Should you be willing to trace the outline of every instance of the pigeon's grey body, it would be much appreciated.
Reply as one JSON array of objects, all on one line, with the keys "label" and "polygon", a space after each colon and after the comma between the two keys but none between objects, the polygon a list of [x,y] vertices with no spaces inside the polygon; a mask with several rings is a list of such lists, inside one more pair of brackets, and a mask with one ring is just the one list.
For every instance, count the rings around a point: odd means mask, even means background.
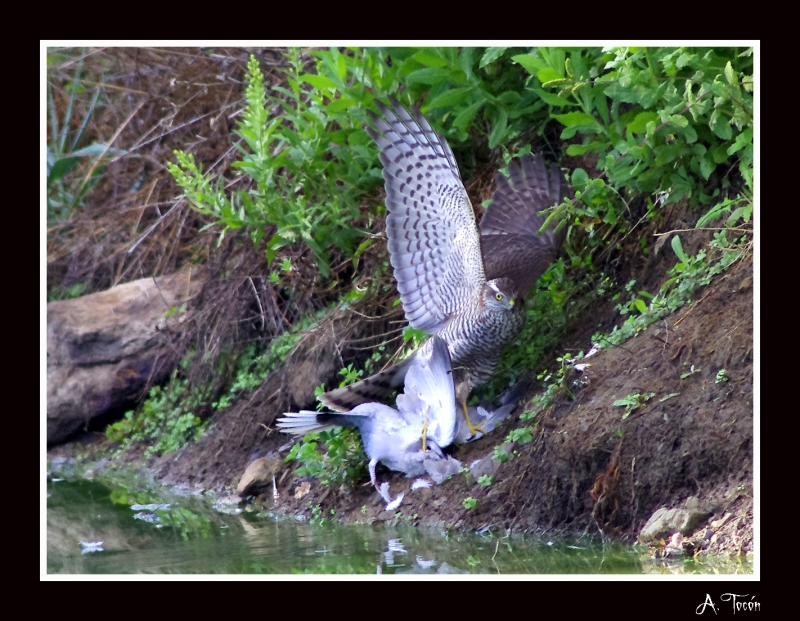
[{"label": "pigeon's grey body", "polygon": [[[347,413],[302,411],[298,413],[287,413],[276,421],[281,431],[300,435],[336,426],[349,426],[359,429],[366,452],[370,459],[369,467],[372,482],[376,485],[375,466],[380,461],[391,470],[403,472],[408,476],[418,476],[426,473],[425,460],[444,458],[441,450],[452,443],[457,429],[456,407],[451,365],[447,346],[441,338],[433,337],[429,356],[416,355],[405,376],[405,392],[397,398],[398,410],[379,403],[363,403]],[[426,442],[429,451],[423,452],[421,431],[427,422]]]}]

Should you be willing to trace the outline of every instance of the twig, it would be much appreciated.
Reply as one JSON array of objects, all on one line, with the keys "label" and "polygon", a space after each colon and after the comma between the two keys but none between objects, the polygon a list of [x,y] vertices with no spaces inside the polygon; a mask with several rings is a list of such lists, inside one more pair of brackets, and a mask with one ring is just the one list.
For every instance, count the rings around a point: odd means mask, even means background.
[{"label": "twig", "polygon": [[656,234],[652,235],[658,237],[662,236],[669,235],[673,233],[688,232],[705,230],[710,231],[717,231],[721,230],[728,231],[728,230],[733,231],[749,233],[753,233],[753,229],[745,229],[725,227],[699,227],[701,228],[684,229],[680,229],[672,230],[664,233]]},{"label": "twig", "polygon": [[264,330],[266,321],[265,320],[265,315],[264,310],[262,305],[257,291],[253,282],[252,278],[248,276],[247,279],[250,284],[259,307],[261,315],[262,322],[261,329]]},{"label": "twig", "polygon": [[673,327],[675,327],[693,311],[710,293],[710,291],[694,304],[692,306],[680,319],[673,324]]},{"label": "twig", "polygon": [[147,101],[142,101],[121,125],[117,129],[113,136],[107,143],[101,154],[95,159],[90,169],[84,178],[78,190],[75,194],[76,198],[80,196],[83,190],[102,159],[120,134],[133,118],[141,109]]},{"label": "twig", "polygon": [[181,198],[162,216],[134,243],[128,251],[129,254],[133,252],[136,248],[151,232],[181,204],[185,200]]}]

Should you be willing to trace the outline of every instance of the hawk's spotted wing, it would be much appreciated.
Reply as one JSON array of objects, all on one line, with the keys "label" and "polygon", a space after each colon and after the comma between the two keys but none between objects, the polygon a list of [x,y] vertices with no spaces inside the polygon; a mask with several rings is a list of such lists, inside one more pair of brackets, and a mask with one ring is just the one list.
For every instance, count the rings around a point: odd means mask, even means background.
[{"label": "hawk's spotted wing", "polygon": [[549,230],[540,235],[539,230],[545,220],[537,214],[542,210],[557,204],[563,200],[561,188],[561,171],[555,164],[548,169],[540,155],[527,155],[510,163],[509,167],[510,180],[501,174],[497,175],[497,187],[492,197],[492,201],[480,223],[481,245],[486,280],[504,277],[513,280],[521,297],[526,294],[554,259],[563,238]]},{"label": "hawk's spotted wing", "polygon": [[435,334],[448,319],[462,309],[485,282],[479,235],[472,208],[463,185],[451,150],[444,139],[438,136],[421,114],[407,112],[396,100],[391,100],[391,108],[377,102],[384,118],[372,115],[373,127],[367,130],[379,147],[387,195],[386,202],[387,212],[386,229],[390,257],[406,317],[412,327]]}]

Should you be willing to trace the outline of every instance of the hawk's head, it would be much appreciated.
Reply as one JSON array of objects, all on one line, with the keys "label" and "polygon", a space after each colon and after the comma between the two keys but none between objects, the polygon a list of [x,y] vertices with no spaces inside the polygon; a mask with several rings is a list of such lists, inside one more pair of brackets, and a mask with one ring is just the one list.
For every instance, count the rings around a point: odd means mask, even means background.
[{"label": "hawk's head", "polygon": [[514,282],[507,278],[499,278],[488,281],[484,286],[484,303],[488,308],[500,310],[513,311],[518,295]]}]

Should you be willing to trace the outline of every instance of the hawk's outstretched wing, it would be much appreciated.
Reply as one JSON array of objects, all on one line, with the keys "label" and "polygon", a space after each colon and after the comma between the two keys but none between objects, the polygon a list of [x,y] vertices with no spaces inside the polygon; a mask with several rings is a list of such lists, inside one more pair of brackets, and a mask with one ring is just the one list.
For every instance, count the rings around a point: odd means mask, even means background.
[{"label": "hawk's outstretched wing", "polygon": [[524,297],[555,258],[564,235],[553,235],[552,229],[539,235],[539,230],[545,220],[539,216],[539,211],[560,203],[563,199],[561,188],[561,171],[555,164],[548,169],[540,155],[527,155],[509,163],[510,180],[500,173],[497,177],[497,186],[487,210],[480,223],[481,245],[486,280],[505,277],[514,281],[519,294]]},{"label": "hawk's outstretched wing", "polygon": [[387,211],[386,230],[390,257],[406,317],[412,327],[435,334],[448,319],[465,307],[485,281],[479,235],[471,206],[451,150],[444,139],[437,135],[425,118],[417,112],[408,113],[397,101],[391,99],[391,108],[377,101],[384,118],[372,114],[373,127],[367,130],[379,147],[387,195],[386,202]]}]

